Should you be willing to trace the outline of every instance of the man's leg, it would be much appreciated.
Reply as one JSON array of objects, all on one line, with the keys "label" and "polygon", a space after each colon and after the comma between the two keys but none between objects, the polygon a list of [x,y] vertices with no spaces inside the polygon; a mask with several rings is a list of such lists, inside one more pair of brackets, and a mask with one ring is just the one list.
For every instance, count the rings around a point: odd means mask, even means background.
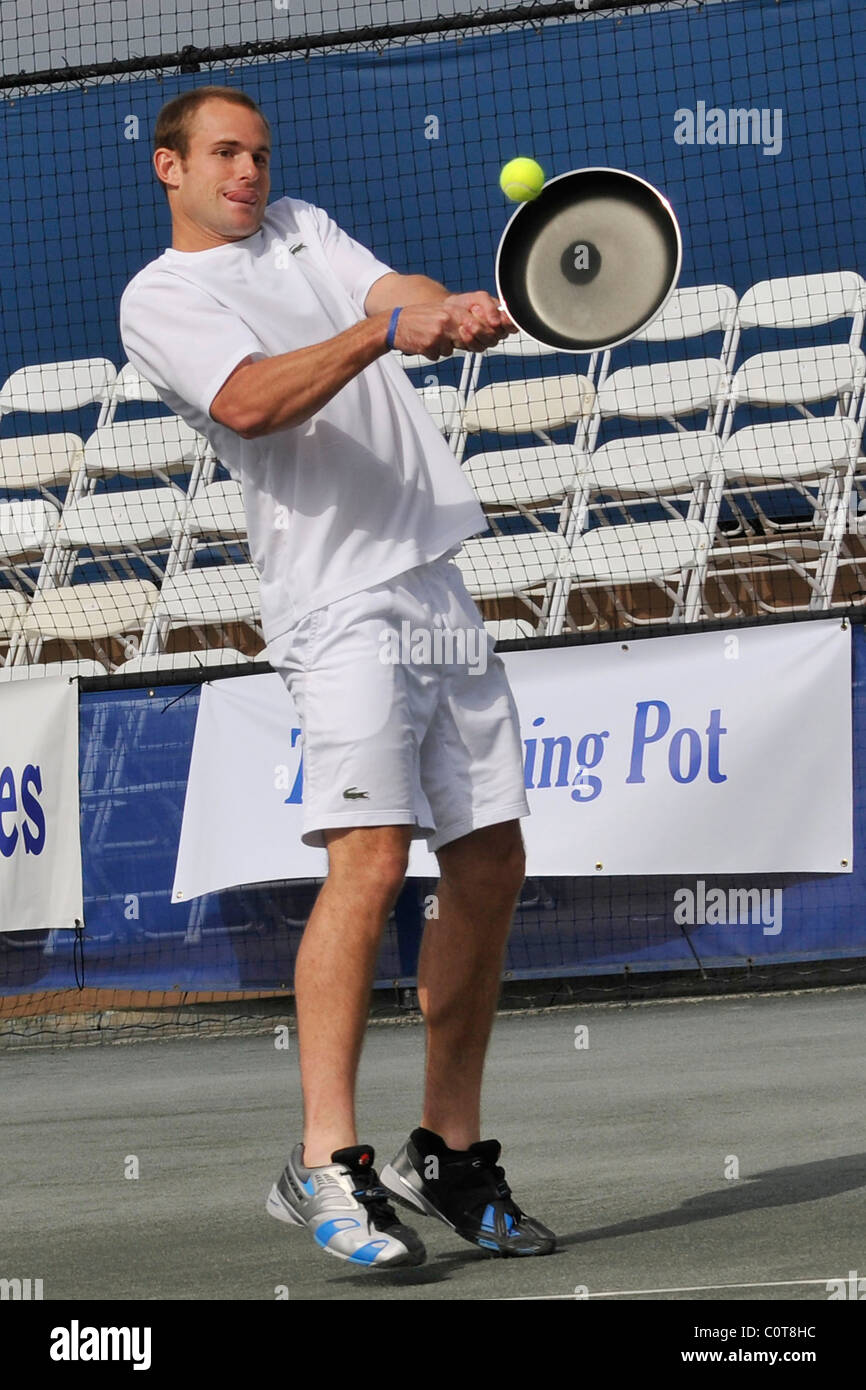
[{"label": "man's leg", "polygon": [[355,1128],[355,1083],[369,1007],[370,992],[383,929],[405,876],[411,826],[385,826],[324,832],[329,854],[329,872],[303,934],[294,971],[304,1109],[304,1162],[308,1168],[330,1164],[332,1152],[358,1143]]},{"label": "man's leg", "polygon": [[426,923],[419,972],[419,995],[427,1024],[426,1092],[422,1124],[382,1172],[381,1182],[397,1199],[419,1212],[441,1219],[472,1244],[501,1256],[545,1255],[555,1250],[556,1236],[539,1221],[527,1215],[515,1202],[501,1166],[499,1141],[480,1139],[480,1098],[484,1060],[498,996],[505,945],[525,866],[519,821],[508,821],[463,836],[440,849],[439,918]]},{"label": "man's leg", "polygon": [[516,903],[524,877],[525,863],[519,821],[510,821],[477,830],[441,848],[438,853],[441,877],[438,889],[438,918],[426,922],[418,970],[418,995],[427,1026],[425,1098],[422,1126],[440,1136],[451,1149],[464,1150],[480,1138],[480,1100],[484,1061],[499,993],[505,947]]}]

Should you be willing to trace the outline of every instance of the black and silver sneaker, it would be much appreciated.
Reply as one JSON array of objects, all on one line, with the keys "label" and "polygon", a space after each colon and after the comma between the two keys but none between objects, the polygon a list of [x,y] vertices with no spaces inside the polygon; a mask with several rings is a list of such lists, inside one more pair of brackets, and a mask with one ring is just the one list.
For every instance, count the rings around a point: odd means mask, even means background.
[{"label": "black and silver sneaker", "polygon": [[465,1151],[450,1150],[438,1134],[418,1127],[393,1161],[382,1170],[381,1183],[397,1200],[425,1214],[439,1218],[466,1240],[501,1257],[548,1254],[555,1250],[555,1235],[538,1221],[527,1216],[514,1201],[502,1167],[496,1164],[502,1148],[497,1140],[476,1141]]},{"label": "black and silver sneaker", "polygon": [[420,1265],[426,1257],[425,1247],[413,1230],[401,1224],[373,1167],[374,1151],[368,1146],[352,1146],[333,1152],[331,1165],[308,1168],[303,1163],[303,1144],[297,1144],[279,1181],[272,1188],[266,1203],[266,1210],[278,1220],[308,1227],[318,1245],[328,1253],[358,1265],[375,1268]]}]

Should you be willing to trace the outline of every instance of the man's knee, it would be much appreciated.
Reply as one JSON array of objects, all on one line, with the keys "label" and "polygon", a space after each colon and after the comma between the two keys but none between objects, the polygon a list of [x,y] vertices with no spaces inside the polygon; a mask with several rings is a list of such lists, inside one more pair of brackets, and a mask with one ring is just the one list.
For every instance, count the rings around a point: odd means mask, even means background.
[{"label": "man's knee", "polygon": [[517,895],[524,880],[526,866],[524,846],[519,821],[515,820],[474,831],[440,850],[439,858],[443,876],[488,896],[509,898]]},{"label": "man's knee", "polygon": [[329,857],[329,879],[350,889],[354,887],[365,895],[379,896],[384,901],[392,902],[398,894],[406,875],[411,831],[409,827],[396,826],[362,827],[325,833]]}]

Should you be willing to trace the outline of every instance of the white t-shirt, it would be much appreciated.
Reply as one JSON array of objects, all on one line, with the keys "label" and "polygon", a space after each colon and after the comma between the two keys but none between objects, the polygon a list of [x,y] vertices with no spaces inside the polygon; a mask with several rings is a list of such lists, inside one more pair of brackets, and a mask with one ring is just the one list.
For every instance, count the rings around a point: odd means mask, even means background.
[{"label": "white t-shirt", "polygon": [[366,293],[390,268],[341,230],[322,209],[289,197],[269,205],[261,229],[244,240],[193,253],[169,249],[135,276],[122,295],[120,333],[129,359],[171,409],[207,438],[231,475],[242,483],[252,558],[260,574],[263,629],[270,642],[307,613],[436,558],[487,526],[470,484],[399,363],[388,353],[364,369],[307,422],[247,441],[209,416],[210,406],[233,369],[247,356],[268,357],[323,342],[363,319]]}]

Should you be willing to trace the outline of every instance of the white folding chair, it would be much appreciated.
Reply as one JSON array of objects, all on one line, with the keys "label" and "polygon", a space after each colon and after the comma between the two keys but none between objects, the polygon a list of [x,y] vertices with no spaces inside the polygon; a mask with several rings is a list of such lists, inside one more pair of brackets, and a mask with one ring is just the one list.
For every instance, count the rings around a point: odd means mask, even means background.
[{"label": "white folding chair", "polygon": [[[744,591],[751,609],[769,612],[824,611],[832,605],[835,580],[841,564],[857,564],[857,558],[844,552],[844,537],[854,510],[854,484],[866,399],[866,356],[856,343],[862,335],[864,282],[857,274],[845,272],[762,282],[744,297],[739,309],[742,326],[788,330],[819,326],[851,317],[848,341],[764,351],[746,358],[733,377],[723,435],[726,492],[748,538],[743,545],[716,546],[709,571],[729,605],[725,616],[744,611],[735,592]],[[733,430],[738,411],[747,409],[751,420],[756,409],[788,410],[788,418]],[[778,498],[786,505],[799,495],[807,503],[801,514],[771,516],[765,498]],[[751,507],[760,535],[742,510],[741,499]],[[794,597],[794,577],[801,581],[802,598]],[[814,414],[818,405],[831,406],[832,414]]]},{"label": "white folding chair", "polygon": [[[200,630],[209,627],[226,627],[239,624],[252,628],[264,647],[264,640],[261,634],[259,575],[252,563],[221,566],[210,566],[179,571],[164,581],[148,628],[143,637],[141,654],[149,657],[165,649],[165,644],[171,634],[181,629]],[[211,649],[201,643],[200,648],[210,660]]]},{"label": "white folding chair", "polygon": [[[844,395],[845,374],[859,375],[856,357],[862,346],[866,305],[866,280],[855,271],[833,271],[793,277],[782,277],[760,282],[745,293],[738,307],[739,330],[749,336],[756,330],[761,338],[772,332],[781,347],[768,352],[763,341],[756,345],[764,351],[749,349],[737,373],[723,434],[727,438],[733,427],[733,413],[738,405],[791,406],[807,419],[810,413],[805,405],[838,397],[837,413],[857,418],[860,403]],[[848,321],[846,343],[815,344],[816,330]],[[777,524],[758,508],[757,513],[763,529],[775,529]],[[850,503],[852,514],[856,509],[856,497],[852,489]],[[775,488],[776,493],[785,491],[784,479]],[[741,517],[744,531],[749,531],[745,517]],[[752,506],[756,499],[745,494]]]},{"label": "white folding chair", "polygon": [[728,379],[723,360],[713,358],[692,358],[647,365],[620,368],[608,375],[598,388],[595,409],[588,433],[587,452],[592,454],[604,419],[621,417],[637,421],[663,420],[675,429],[683,429],[682,419],[704,414],[703,429],[716,431],[727,401]]},{"label": "white folding chair", "polygon": [[[688,520],[707,519],[705,514],[713,483],[718,481],[721,470],[720,438],[711,431],[677,431],[615,439],[581,458],[578,471],[579,489],[568,524],[568,536],[573,540],[587,529],[591,504],[597,513],[621,508],[627,521],[632,522],[629,503],[655,504],[676,520],[682,517],[682,507]],[[715,518],[706,523],[714,530]],[[609,500],[603,504],[597,501],[601,496]]]},{"label": "white folding chair", "polygon": [[701,338],[719,332],[722,336],[719,357],[727,373],[731,370],[736,353],[740,330],[737,314],[737,296],[731,287],[719,284],[677,288],[657,318],[638,334],[633,341],[672,343]]},{"label": "white folding chair", "polygon": [[517,600],[528,610],[539,634],[546,631],[550,604],[556,582],[569,579],[572,573],[571,555],[563,537],[551,531],[533,531],[533,533],[476,538],[466,540],[455,558],[471,595],[476,601]]},{"label": "white folding chair", "polygon": [[52,578],[55,585],[69,583],[79,554],[84,549],[120,577],[136,578],[136,562],[146,568],[160,584],[167,571],[167,560],[179,535],[187,503],[184,495],[169,486],[89,494],[65,505],[55,536],[56,568]]},{"label": "white folding chair", "polygon": [[729,407],[722,438],[729,437],[737,408],[744,405],[763,407],[792,407],[806,419],[810,416],[809,405],[836,399],[836,414],[858,418],[862,401],[866,359],[862,350],[846,344],[817,346],[765,352],[750,357],[738,369],[731,383]]},{"label": "white folding chair", "polygon": [[212,483],[200,489],[195,498],[191,500],[185,518],[186,531],[194,538],[210,536],[232,539],[244,539],[247,535],[247,522],[244,505],[242,486],[238,481],[230,481]]},{"label": "white folding chair", "polygon": [[577,468],[580,457],[572,445],[539,445],[498,452],[482,452],[463,459],[463,469],[494,528],[496,520],[507,514],[520,513],[537,529],[543,529],[539,514],[555,506],[558,510],[568,491],[577,485]]},{"label": "white folding chair", "polygon": [[78,468],[71,490],[74,497],[80,497],[93,490],[98,482],[106,482],[120,475],[160,482],[184,491],[175,480],[179,476],[187,478],[186,496],[194,496],[208,446],[206,440],[177,416],[161,415],[139,420],[114,422],[94,431],[85,441]]},{"label": "white folding chair", "polygon": [[737,318],[740,331],[752,328],[768,328],[782,330],[794,330],[824,325],[850,318],[849,347],[859,347],[862,340],[866,307],[866,282],[856,271],[818,272],[807,276],[781,277],[757,283],[744,294],[738,305]]},{"label": "white folding chair", "polygon": [[[817,534],[787,539],[755,539],[744,545],[717,547],[713,553],[713,577],[729,603],[725,617],[739,612],[733,591],[740,583],[754,607],[765,612],[823,611],[831,606],[836,576],[841,562],[845,531],[850,516],[849,501],[861,438],[861,425],[848,416],[832,416],[780,421],[741,429],[730,436],[721,453],[726,485],[754,492],[782,488],[800,493],[807,501]],[[786,576],[796,575],[805,585],[806,602],[785,601],[778,593]],[[765,586],[775,593],[772,601],[758,592],[756,577],[764,576]],[[857,563],[852,557],[846,557],[846,563]]]},{"label": "white folding chair", "polygon": [[[111,392],[117,373],[114,364],[104,357],[27,365],[14,371],[0,388],[0,417],[14,413],[41,416],[78,411],[90,406],[98,407],[97,427],[106,417]],[[35,490],[59,510],[62,504],[61,489],[64,495],[74,486],[73,481],[81,465],[82,441],[77,433],[50,433],[21,436],[0,440],[0,489],[14,492]]]},{"label": "white folding chair", "polygon": [[[185,511],[182,530],[177,547],[167,571],[169,575],[193,565],[199,547],[218,545],[224,552],[224,563],[248,563],[250,559],[246,517],[241,484],[233,480],[214,482],[198,489]],[[243,559],[239,561],[229,553],[233,546],[240,550]]]},{"label": "white folding chair", "polygon": [[[614,355],[618,362],[615,386],[623,393],[624,405],[628,403],[628,372],[643,364],[641,357],[630,363],[621,359],[636,356],[636,345],[647,343],[698,347],[702,340],[719,336],[718,355],[707,356],[706,348],[692,354],[696,361],[721,362],[723,378],[729,376],[736,353],[740,330],[737,315],[737,296],[731,287],[718,284],[676,288],[658,317],[625,344],[602,354],[596,385],[600,389],[611,377],[611,362]],[[678,360],[682,362],[690,359],[669,358],[646,367],[640,378],[644,397],[652,397],[654,384],[658,383],[658,400],[669,405],[668,367]],[[610,410],[610,392],[605,401],[605,411],[594,416],[585,443],[590,450],[596,446],[599,427],[604,414],[618,413]],[[669,409],[668,418],[675,420],[679,415],[695,412],[681,409],[671,414]],[[715,412],[712,421],[707,418],[707,427],[715,424]],[[657,418],[664,418],[659,410]]]},{"label": "white folding chair", "polygon": [[463,412],[462,435],[486,432],[515,435],[532,434],[551,447],[551,433],[567,427],[575,427],[590,419],[596,392],[588,377],[576,373],[572,375],[547,376],[494,382],[479,389],[470,399]]},{"label": "white folding chair", "polygon": [[[186,475],[189,487],[193,487],[202,466],[206,441],[175,415],[105,424],[90,435],[78,454],[64,509],[91,497],[119,497],[118,510],[134,505],[130,500],[135,491],[129,487],[99,492],[99,486],[123,479],[140,479],[152,483],[158,481],[175,493],[179,507],[185,507],[189,494],[173,480],[179,475]],[[69,563],[69,550],[59,549],[59,530],[47,549],[38,588],[47,587],[63,582]],[[164,564],[169,573],[176,560],[170,549]],[[110,503],[104,503],[100,513],[108,525]]]},{"label": "white folding chair", "polygon": [[[108,668],[112,660],[102,644],[108,638],[128,638],[144,629],[158,596],[157,586],[149,581],[137,580],[116,580],[46,589],[34,597],[21,620],[21,640],[12,656],[12,663],[20,665],[25,658],[24,644],[38,644],[40,652],[43,643],[53,641],[74,646],[80,643],[92,644],[98,656]],[[134,655],[127,642],[127,655]]]},{"label": "white folding chair", "polygon": [[[596,598],[597,589],[605,593],[621,626],[696,622],[700,615],[702,588],[710,547],[711,533],[702,521],[681,519],[597,527],[573,539],[567,546],[571,569],[556,584],[550,600],[547,627],[549,635],[558,635],[567,625],[571,630],[594,631],[607,626]],[[636,607],[626,608],[622,591],[637,587],[663,593],[667,603],[664,613],[639,613]],[[581,624],[569,614],[570,599],[578,595],[590,612],[590,622]]]},{"label": "white folding chair", "polygon": [[41,435],[18,436],[0,439],[0,491],[9,494],[37,492],[59,511],[62,504],[58,491],[65,493],[75,470],[83,444],[81,437],[70,433],[49,433]]},{"label": "white folding chair", "polygon": [[[797,413],[786,420],[774,422],[757,437],[768,462],[762,470],[749,466],[752,481],[736,483],[738,466],[735,461],[729,493],[733,500],[739,494],[748,501],[765,531],[808,528],[820,529],[837,503],[841,488],[845,510],[851,511],[854,469],[836,467],[828,471],[823,465],[829,457],[835,457],[838,438],[830,421],[847,418],[854,422],[859,437],[865,408],[866,358],[862,349],[845,344],[828,344],[815,347],[800,347],[760,353],[748,358],[739,368],[732,381],[723,439],[728,444],[739,409],[786,409]],[[789,522],[771,517],[756,493],[790,493],[807,480],[809,466],[819,489],[802,519]],[[786,427],[799,417],[810,426],[798,436],[797,457],[791,455],[791,438]],[[772,462],[777,440],[781,463],[791,462],[790,476]],[[744,436],[743,455],[748,459],[756,436]],[[832,405],[833,414],[816,415],[813,407],[822,404]],[[805,451],[811,447],[815,452],[811,466],[806,459]],[[748,520],[740,513],[744,529],[749,530]]]},{"label": "white folding chair", "polygon": [[[570,547],[573,566],[571,593],[579,593],[593,617],[584,630],[595,630],[605,625],[593,591],[601,589],[607,593],[622,626],[695,622],[700,616],[702,584],[710,549],[711,536],[706,524],[696,520],[676,520],[598,527],[581,535]],[[625,605],[621,590],[635,585],[661,591],[670,605],[663,613],[642,615]],[[556,596],[557,607],[550,614],[550,631],[560,632],[566,615],[560,605],[571,596],[561,589]]]},{"label": "white folding chair", "polygon": [[[171,421],[179,419],[165,407],[155,387],[141,375],[131,363],[127,362],[119,371],[112,387],[105,419],[103,425],[116,425],[133,422],[118,420],[118,411],[122,406],[152,404],[161,408],[145,419]],[[187,490],[193,496],[199,483],[206,484],[212,480],[216,467],[216,460],[211,444],[205,439],[197,436],[200,454],[192,470]],[[170,472],[180,471],[179,465],[172,464]],[[155,436],[149,436],[149,442],[155,441]]]},{"label": "white folding chair", "polygon": [[0,501],[0,573],[6,574],[13,587],[31,593],[35,591],[37,579],[30,571],[38,571],[58,520],[58,511],[41,499],[26,498],[21,500]]},{"label": "white folding chair", "polygon": [[0,387],[0,417],[15,412],[41,415],[75,411],[91,405],[99,406],[99,425],[107,412],[111,388],[117,373],[114,364],[104,357],[26,365],[14,371]]},{"label": "white folding chair", "polygon": [[[696,536],[698,543],[692,552],[687,538],[681,552],[695,563],[684,563],[681,578],[685,590],[675,598],[671,620],[695,621],[699,618],[704,570],[708,552],[703,536],[715,534],[723,476],[719,437],[707,430],[636,436],[612,441],[581,460],[578,491],[564,525],[567,541],[578,554],[582,539],[588,542],[587,554],[602,556],[603,566],[599,573],[610,587],[611,566],[622,556],[632,583],[648,579],[636,557],[640,554],[656,556],[651,580],[664,589],[672,575],[666,556],[678,547],[669,538]],[[675,522],[702,523],[703,532],[666,531],[663,523],[635,521],[633,514],[634,506],[660,508]],[[619,524],[601,526],[598,530],[611,534],[595,539],[597,530],[588,530],[591,512],[622,511],[627,531]],[[564,619],[563,595],[559,593],[554,617]]]},{"label": "white folding chair", "polygon": [[[709,547],[706,538],[714,532],[720,485],[717,427],[723,418],[729,383],[724,360],[700,357],[617,368],[599,383],[585,454],[577,463],[578,488],[562,509],[560,527],[575,555],[593,557],[599,562],[599,586],[606,591],[618,616],[630,623],[696,620],[700,613],[702,585]],[[670,613],[662,619],[626,613],[623,594],[616,587],[652,584],[672,600]],[[590,630],[603,622],[583,565],[575,584],[559,586],[551,604],[550,631],[556,634],[567,619],[570,588],[579,588],[591,611]],[[672,427],[669,433],[639,434],[597,445],[603,422],[617,417],[642,423],[664,421]],[[629,506],[656,507],[672,519],[632,522]],[[728,322],[714,311],[704,322],[716,331]],[[702,428],[686,430],[683,418],[703,417]],[[603,523],[598,529],[611,535],[597,538],[591,524],[594,515]],[[624,524],[611,524],[618,509],[628,518]],[[676,319],[681,326],[695,326],[695,310],[690,319]],[[606,504],[596,501],[607,494]]]},{"label": "white folding chair", "polygon": [[[473,358],[465,393],[465,403],[460,430],[452,441],[455,454],[462,461],[469,435],[483,432],[510,434],[533,434],[545,444],[551,445],[550,432],[567,427],[574,427],[573,439],[580,437],[592,409],[597,355],[588,356],[585,374],[577,371],[577,362],[587,356],[567,353],[538,342],[521,331]],[[574,365],[574,371],[538,375],[539,365],[552,356]],[[489,373],[503,372],[503,376],[480,387],[478,383],[485,367]],[[507,365],[501,367],[496,364],[517,362],[523,366],[524,374],[516,379]]]}]

